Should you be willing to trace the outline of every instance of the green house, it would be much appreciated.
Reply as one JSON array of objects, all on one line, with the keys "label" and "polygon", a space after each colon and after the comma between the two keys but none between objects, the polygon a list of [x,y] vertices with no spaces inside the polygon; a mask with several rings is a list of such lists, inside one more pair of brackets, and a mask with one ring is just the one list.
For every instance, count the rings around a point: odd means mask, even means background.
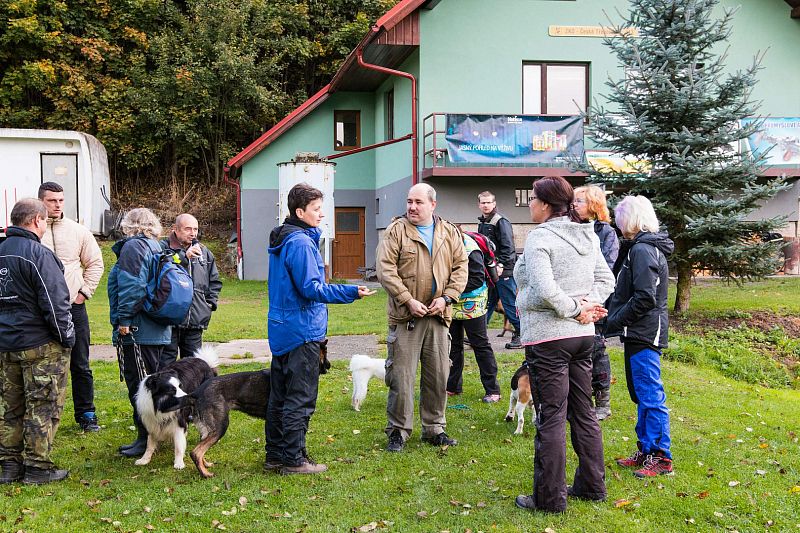
[{"label": "green house", "polygon": [[[381,232],[394,217],[404,213],[407,189],[416,181],[429,182],[438,192],[437,214],[466,226],[477,224],[477,193],[488,189],[497,196],[498,210],[515,223],[515,238],[521,247],[530,222],[527,202],[532,180],[538,176],[563,175],[577,185],[584,176],[570,173],[563,160],[537,161],[504,157],[495,160],[476,157],[456,158],[447,135],[471,120],[499,117],[506,122],[536,121],[551,116],[573,115],[603,95],[605,79],[624,75],[602,40],[617,12],[627,10],[626,0],[403,0],[379,19],[327,85],[229,161],[230,176],[239,180],[239,213],[240,277],[247,279],[266,279],[268,271],[267,245],[270,229],[279,223],[279,163],[291,161],[297,152],[315,152],[336,163],[334,184],[335,224],[330,271],[336,277],[357,278],[356,267],[374,265],[376,248]],[[757,52],[766,51],[759,84],[755,88],[753,98],[762,101],[761,114],[772,117],[800,117],[800,0],[722,0],[723,7],[740,6],[730,43],[728,69],[741,69],[751,62]],[[798,198],[800,191],[800,141],[797,137],[798,154],[787,148],[788,158],[764,174],[793,176],[793,187],[765,205],[758,215],[781,213],[789,217],[784,235],[798,237]],[[568,141],[578,150],[593,148],[581,135]]]}]

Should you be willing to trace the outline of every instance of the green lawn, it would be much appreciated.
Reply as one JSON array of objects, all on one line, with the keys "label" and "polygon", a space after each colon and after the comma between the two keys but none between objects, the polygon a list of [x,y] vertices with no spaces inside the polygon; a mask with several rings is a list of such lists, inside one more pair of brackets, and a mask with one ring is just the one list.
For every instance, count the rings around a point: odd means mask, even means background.
[{"label": "green lawn", "polygon": [[[800,457],[797,440],[800,394],[795,391],[765,389],[732,381],[709,370],[667,361],[663,367],[670,409],[676,476],[649,481],[638,480],[613,464],[613,458],[628,454],[634,446],[634,411],[621,378],[612,387],[613,416],[603,423],[609,499],[606,503],[571,502],[564,516],[534,514],[514,508],[514,496],[531,491],[533,434],[529,413],[524,436],[511,435],[516,424],[504,423],[508,383],[519,358],[508,355],[499,359],[504,401],[494,405],[483,405],[475,361],[466,366],[464,396],[449,399],[448,432],[461,443],[444,451],[419,442],[419,424],[406,450],[397,455],[383,452],[386,388],[374,380],[360,414],[349,408],[350,384],[345,361],[336,361],[331,372],[322,377],[317,413],[313,417],[307,443],[314,458],[331,466],[328,474],[312,477],[286,477],[263,473],[263,422],[235,414],[227,436],[207,454],[217,477],[203,481],[187,457],[187,470],[173,470],[171,446],[165,446],[146,468],[115,455],[117,446],[133,438],[127,401],[115,364],[95,363],[99,416],[104,428],[99,434],[80,435],[73,423],[70,399],[55,444],[54,460],[72,472],[64,483],[38,487],[4,485],[0,502],[0,531],[206,531],[222,525],[228,531],[347,531],[375,522],[379,531],[545,531],[593,531],[760,530],[770,523],[781,532],[800,527]],[[611,361],[617,377],[622,375],[621,354],[614,350]],[[190,449],[198,440],[194,427],[189,436]],[[577,464],[569,451],[569,473]]]}]

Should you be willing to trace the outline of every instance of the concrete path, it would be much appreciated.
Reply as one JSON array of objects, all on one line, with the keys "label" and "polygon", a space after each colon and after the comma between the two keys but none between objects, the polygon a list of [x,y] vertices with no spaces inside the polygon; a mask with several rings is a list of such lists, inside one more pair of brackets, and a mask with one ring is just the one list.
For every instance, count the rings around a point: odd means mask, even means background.
[{"label": "concrete path", "polygon": [[[270,362],[271,354],[267,340],[235,340],[224,343],[208,343],[216,347],[222,365],[255,362],[266,364]],[[354,354],[360,354],[385,357],[385,345],[379,344],[377,335],[344,335],[329,337],[328,353],[331,360],[349,359]],[[510,341],[511,333],[506,332],[504,337],[497,337],[501,329],[489,330],[489,338],[495,353],[502,354],[519,353],[522,361],[522,350],[505,350],[505,344]],[[115,347],[111,345],[92,345],[90,351],[90,360],[115,361],[117,356]],[[471,352],[468,346],[464,347]]]}]

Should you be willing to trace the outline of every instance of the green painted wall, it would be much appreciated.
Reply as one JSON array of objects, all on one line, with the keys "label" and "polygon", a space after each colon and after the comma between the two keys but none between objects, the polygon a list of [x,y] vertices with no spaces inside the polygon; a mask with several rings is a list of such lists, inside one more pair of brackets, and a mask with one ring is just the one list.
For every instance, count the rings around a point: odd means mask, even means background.
[{"label": "green painted wall", "polygon": [[[243,189],[278,189],[278,163],[291,160],[298,151],[319,152],[323,157],[334,153],[333,140],[334,125],[333,120],[334,110],[361,110],[361,139],[362,145],[375,143],[375,128],[374,98],[372,93],[354,93],[342,92],[335,93],[292,128],[287,131],[243,166],[241,181]],[[335,189],[375,189],[375,155],[371,150],[335,160],[336,165]]]}]

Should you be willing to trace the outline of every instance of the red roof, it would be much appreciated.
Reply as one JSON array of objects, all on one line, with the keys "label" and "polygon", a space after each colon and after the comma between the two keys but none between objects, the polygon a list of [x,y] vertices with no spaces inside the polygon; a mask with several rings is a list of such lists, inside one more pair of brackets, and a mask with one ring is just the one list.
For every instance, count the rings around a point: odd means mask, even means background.
[{"label": "red roof", "polygon": [[227,166],[231,168],[239,168],[326,100],[329,95],[334,92],[337,84],[335,82],[354,60],[356,49],[365,47],[378,33],[380,29],[389,30],[429,0],[401,0],[377,21],[375,25],[358,46],[350,53],[334,76],[332,82],[321,89],[257,139],[238,154],[228,161]]}]

